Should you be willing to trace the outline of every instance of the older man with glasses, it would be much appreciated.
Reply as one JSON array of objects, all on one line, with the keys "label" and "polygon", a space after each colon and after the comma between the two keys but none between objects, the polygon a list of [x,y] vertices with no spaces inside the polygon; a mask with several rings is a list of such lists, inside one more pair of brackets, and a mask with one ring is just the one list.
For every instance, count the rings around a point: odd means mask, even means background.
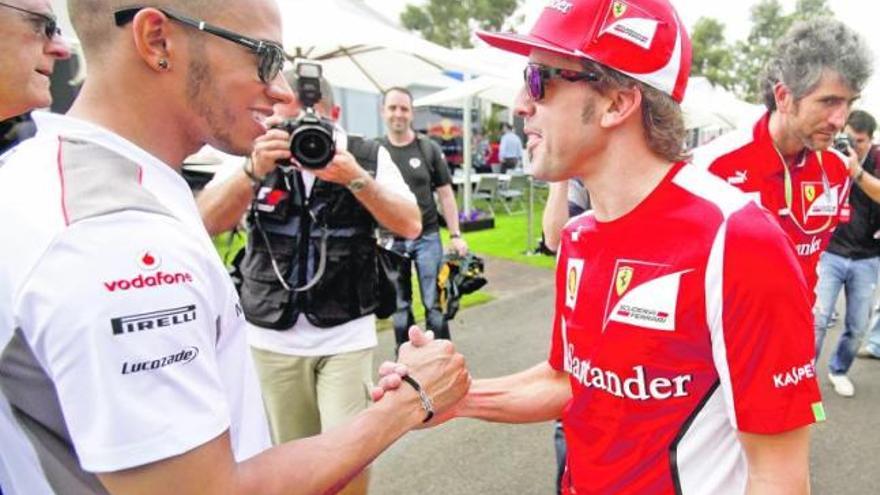
[{"label": "older man with glasses", "polygon": [[[50,78],[56,60],[63,60],[70,56],[69,47],[61,36],[49,2],[44,0],[8,0],[0,3],[0,122],[18,116],[37,108],[51,105]],[[41,493],[49,490],[42,477],[34,451],[29,448],[14,450],[4,448],[0,454],[0,491],[7,490],[3,493]],[[11,443],[23,439],[22,434],[14,425],[10,407],[0,392],[0,438]]]},{"label": "older man with glasses", "polygon": [[7,0],[0,3],[0,63],[0,120],[5,120],[25,113],[33,109],[50,106],[52,100],[50,92],[50,77],[53,71],[55,61],[67,59],[70,55],[69,47],[61,35],[49,1],[45,0]]},{"label": "older man with glasses", "polygon": [[246,324],[238,296],[207,235],[192,194],[180,174],[182,160],[207,143],[229,153],[248,155],[275,103],[289,102],[293,96],[280,74],[282,64],[280,12],[274,0],[158,0],[134,9],[127,0],[68,0],[69,11],[88,63],[89,75],[68,116],[38,115],[38,136],[19,146],[0,170],[0,229],[16,236],[0,246],[0,388],[14,407],[16,423],[0,413],[0,475],[9,456],[36,450],[44,469],[30,465],[30,477],[44,483],[10,485],[0,476],[2,493],[46,494],[46,481],[59,493],[193,494],[198,493],[330,493],[342,486],[396,439],[463,396],[470,378],[452,344],[416,335],[427,347],[402,349],[401,360],[415,378],[401,390],[373,392],[383,399],[332,432],[271,448],[259,386],[246,342]]}]

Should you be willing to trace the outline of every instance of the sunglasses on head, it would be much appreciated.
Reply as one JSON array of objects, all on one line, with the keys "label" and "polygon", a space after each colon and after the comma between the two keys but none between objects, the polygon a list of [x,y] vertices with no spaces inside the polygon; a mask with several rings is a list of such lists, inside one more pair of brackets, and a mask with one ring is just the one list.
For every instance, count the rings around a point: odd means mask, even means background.
[{"label": "sunglasses on head", "polygon": [[525,86],[528,94],[531,99],[536,102],[542,100],[545,94],[545,87],[548,81],[555,78],[558,78],[573,82],[582,81],[596,82],[600,80],[600,74],[594,71],[580,71],[565,69],[555,68],[533,63],[529,63],[524,70],[524,76]]},{"label": "sunglasses on head", "polygon": [[[243,46],[258,56],[258,74],[261,81],[267,84],[271,83],[280,73],[286,58],[283,48],[278,44],[270,41],[258,40],[206,23],[206,22],[171,12],[165,9],[155,8],[170,19]],[[115,24],[120,27],[132,21],[137,13],[147,6],[127,8],[114,12]]]},{"label": "sunglasses on head", "polygon": [[58,26],[56,18],[49,14],[37,12],[29,10],[2,2],[0,2],[0,6],[1,6],[30,15],[32,20],[39,23],[43,33],[47,39],[51,39],[62,34]]}]

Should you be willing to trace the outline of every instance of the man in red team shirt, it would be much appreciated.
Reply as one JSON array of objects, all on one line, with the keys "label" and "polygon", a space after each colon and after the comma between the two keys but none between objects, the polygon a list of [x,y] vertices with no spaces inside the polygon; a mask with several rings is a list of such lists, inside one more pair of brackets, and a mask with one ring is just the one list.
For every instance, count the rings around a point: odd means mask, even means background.
[{"label": "man in red team shirt", "polygon": [[[770,212],[792,241],[809,289],[811,303],[815,301],[815,290],[818,280],[818,263],[839,223],[848,223],[852,215],[849,199],[851,187],[860,187],[873,201],[880,201],[880,180],[862,169],[858,155],[850,147],[844,155],[831,147],[834,136],[843,130],[851,107],[872,72],[872,56],[863,39],[848,27],[836,20],[822,18],[794,25],[777,44],[761,81],[767,113],[751,128],[728,134],[693,152],[695,165],[703,167],[745,192]],[[853,396],[853,385],[844,370],[833,369],[828,377],[838,395]],[[822,316],[833,311],[820,301],[814,306],[816,345],[821,345],[827,318]]]},{"label": "man in red team shirt", "polygon": [[[478,33],[490,45],[529,56],[525,89],[517,100],[536,177],[552,182],[580,177],[591,195],[593,212],[574,219],[563,229],[557,271],[556,313],[549,360],[514,375],[475,381],[453,416],[512,423],[546,421],[562,416],[570,452],[562,492],[570,494],[808,494],[809,425],[824,417],[813,365],[813,337],[806,285],[785,235],[773,219],[741,192],[703,170],[683,162],[684,128],[680,108],[690,68],[691,47],[680,19],[667,0],[557,0],[549,3],[529,35]],[[389,373],[383,383],[399,378]]]},{"label": "man in red team shirt", "polygon": [[848,27],[836,20],[823,18],[795,24],[777,44],[761,81],[767,113],[750,129],[730,133],[694,151],[694,164],[703,167],[745,192],[770,212],[794,243],[798,259],[805,275],[812,303],[815,297],[813,291],[818,279],[817,264],[839,222],[848,222],[851,212],[848,203],[849,189],[854,181],[878,201],[876,178],[862,172],[857,156],[851,149],[848,157],[831,148],[834,136],[842,131],[851,107],[872,72],[872,58],[864,40]]}]

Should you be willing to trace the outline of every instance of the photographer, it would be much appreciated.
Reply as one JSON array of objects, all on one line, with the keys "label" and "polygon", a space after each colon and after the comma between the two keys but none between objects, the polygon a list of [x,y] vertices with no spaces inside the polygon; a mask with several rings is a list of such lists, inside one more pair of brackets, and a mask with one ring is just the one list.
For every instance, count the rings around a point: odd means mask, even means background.
[{"label": "photographer", "polygon": [[[375,316],[381,297],[375,231],[378,222],[404,237],[414,238],[420,230],[420,215],[414,199],[387,152],[378,143],[348,135],[334,123],[340,116],[329,83],[315,71],[321,66],[300,63],[298,71],[285,74],[290,85],[297,89],[298,99],[289,105],[276,105],[270,125],[277,126],[256,140],[253,156],[222,185],[208,188],[197,200],[208,230],[215,234],[233,226],[251,203],[248,243],[241,265],[243,280],[240,296],[246,317],[252,325],[249,336],[275,444],[318,434],[340,424],[369,405],[368,391],[371,383],[373,349],[376,345]],[[365,493],[368,476],[361,475],[350,484],[347,493]],[[322,168],[319,160],[330,158],[329,134],[335,134],[337,155]],[[301,112],[301,106],[315,105],[316,114]],[[300,160],[291,159],[291,147],[300,149]],[[286,161],[294,166],[277,166]]]},{"label": "photographer", "polygon": [[[846,290],[846,314],[844,328],[830,358],[829,369],[833,374],[845,376],[853,363],[859,343],[869,324],[874,291],[880,266],[880,243],[874,236],[880,228],[880,206],[869,198],[859,187],[853,187],[850,193],[847,204],[849,211],[847,218],[842,219],[818,265],[819,281],[817,288],[818,301],[815,325],[817,353],[821,349],[831,315],[841,288]],[[863,172],[862,183],[865,175],[876,176],[877,150],[870,144],[877,125],[875,119],[866,111],[854,110],[848,118],[844,137],[839,146],[849,154],[856,156]],[[844,382],[843,388],[834,387],[842,396],[854,396],[854,388],[850,382]]]}]

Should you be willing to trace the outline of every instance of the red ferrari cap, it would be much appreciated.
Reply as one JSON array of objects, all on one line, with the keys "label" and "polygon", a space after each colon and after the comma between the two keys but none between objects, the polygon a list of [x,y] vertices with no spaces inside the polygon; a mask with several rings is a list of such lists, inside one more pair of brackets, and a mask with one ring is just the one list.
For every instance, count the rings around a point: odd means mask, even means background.
[{"label": "red ferrari cap", "polygon": [[529,34],[477,32],[478,36],[489,44],[501,49],[528,56],[533,48],[589,59],[616,70],[668,94],[679,103],[683,100],[691,65],[691,42],[677,13],[668,0],[550,0]]}]

